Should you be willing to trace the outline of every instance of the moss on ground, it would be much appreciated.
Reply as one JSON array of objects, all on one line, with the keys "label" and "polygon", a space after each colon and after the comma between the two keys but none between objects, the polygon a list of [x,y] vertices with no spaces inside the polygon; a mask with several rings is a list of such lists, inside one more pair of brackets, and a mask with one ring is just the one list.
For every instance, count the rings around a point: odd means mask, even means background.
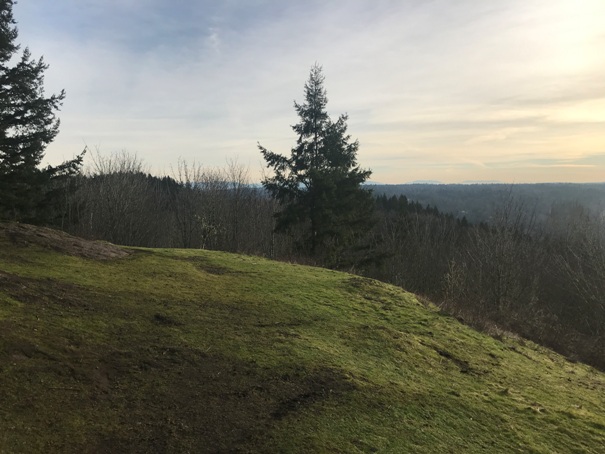
[{"label": "moss on ground", "polygon": [[605,444],[605,376],[587,366],[570,363],[557,354],[527,341],[506,338],[500,341],[481,334],[419,303],[413,294],[379,282],[317,268],[273,262],[259,258],[208,251],[129,249],[130,254],[94,258],[69,248],[69,240],[62,236],[61,249],[48,240],[41,244],[23,234],[15,236],[5,224],[0,231],[0,452],[20,453],[43,452],[401,452],[601,453]]}]

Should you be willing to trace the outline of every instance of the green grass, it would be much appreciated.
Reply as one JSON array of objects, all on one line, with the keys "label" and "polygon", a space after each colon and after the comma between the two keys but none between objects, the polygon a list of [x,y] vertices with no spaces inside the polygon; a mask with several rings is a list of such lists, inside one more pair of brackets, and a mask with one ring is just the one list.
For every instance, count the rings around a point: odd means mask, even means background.
[{"label": "green grass", "polygon": [[13,238],[0,228],[0,453],[63,452],[245,452],[584,453],[605,451],[605,376],[589,367],[568,362],[560,356],[528,341],[489,338],[418,302],[415,296],[395,287],[343,273],[218,252],[157,249],[132,249],[130,256],[109,260],[86,259]]}]

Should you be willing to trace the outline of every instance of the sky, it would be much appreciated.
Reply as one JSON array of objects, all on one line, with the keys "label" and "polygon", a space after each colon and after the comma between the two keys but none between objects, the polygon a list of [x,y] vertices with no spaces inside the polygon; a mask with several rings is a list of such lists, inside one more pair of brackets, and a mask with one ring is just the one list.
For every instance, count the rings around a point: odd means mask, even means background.
[{"label": "sky", "polygon": [[349,134],[359,141],[358,161],[362,167],[373,171],[371,181],[382,183],[403,183],[428,180],[449,183],[496,181],[507,183],[558,182],[604,182],[605,174],[605,0],[167,0],[20,0],[13,9],[19,30],[18,42],[50,65],[44,77],[47,95],[65,89],[67,96],[60,112],[61,132],[47,150],[46,163],[57,164],[78,154],[85,146],[105,156],[125,151],[142,159],[151,173],[169,176],[179,160],[220,168],[233,161],[249,168],[252,180],[260,180],[264,165],[256,143],[287,156],[297,140],[291,127],[298,119],[292,103],[304,101],[304,85],[315,62],[323,67],[330,117],[348,113]]}]

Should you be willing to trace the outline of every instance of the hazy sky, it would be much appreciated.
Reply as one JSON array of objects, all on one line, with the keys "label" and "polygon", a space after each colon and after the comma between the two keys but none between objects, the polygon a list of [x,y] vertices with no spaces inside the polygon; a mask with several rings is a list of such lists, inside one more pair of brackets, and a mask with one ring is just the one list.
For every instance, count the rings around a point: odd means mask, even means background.
[{"label": "hazy sky", "polygon": [[61,132],[46,154],[52,164],[76,155],[86,145],[105,154],[123,150],[138,154],[156,174],[169,173],[179,158],[212,166],[223,166],[228,158],[250,166],[251,175],[257,179],[263,162],[256,144],[287,155],[297,139],[289,126],[297,122],[293,101],[303,101],[303,86],[315,61],[324,67],[330,116],[349,113],[349,132],[360,141],[359,162],[374,172],[371,180],[388,184],[431,179],[449,183],[473,180],[496,180],[504,182],[605,181],[605,0],[317,0],[20,0],[14,9],[22,45],[29,46],[34,57],[44,56],[50,67],[46,74],[47,94],[66,88],[67,97],[61,112]]}]

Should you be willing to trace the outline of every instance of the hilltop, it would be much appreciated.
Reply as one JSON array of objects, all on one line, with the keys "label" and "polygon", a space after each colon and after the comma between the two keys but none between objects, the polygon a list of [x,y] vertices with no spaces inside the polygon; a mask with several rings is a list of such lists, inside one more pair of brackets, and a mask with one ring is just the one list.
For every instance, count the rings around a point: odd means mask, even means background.
[{"label": "hilltop", "polygon": [[497,339],[478,333],[397,287],[339,272],[226,253],[197,250],[126,248],[83,240],[56,231],[17,224],[0,224],[0,452],[20,453],[43,452],[427,452],[535,452],[602,452],[605,441],[605,375],[587,366],[571,363],[549,350],[505,333]]}]

